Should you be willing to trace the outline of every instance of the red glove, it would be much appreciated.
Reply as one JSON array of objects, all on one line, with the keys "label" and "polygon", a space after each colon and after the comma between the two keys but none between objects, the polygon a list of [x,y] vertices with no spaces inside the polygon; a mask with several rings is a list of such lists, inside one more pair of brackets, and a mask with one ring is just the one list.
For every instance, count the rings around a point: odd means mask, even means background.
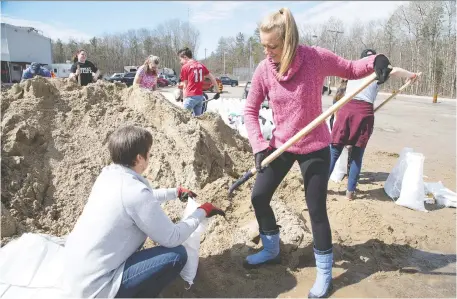
[{"label": "red glove", "polygon": [[199,207],[199,208],[203,209],[206,213],[206,217],[209,218],[210,218],[216,215],[220,215],[224,217],[225,217],[225,212],[211,204],[212,203],[204,203],[204,204]]},{"label": "red glove", "polygon": [[195,198],[198,196],[195,193],[187,189],[182,187],[178,187],[177,190],[178,198],[183,202],[187,202],[189,197]]}]

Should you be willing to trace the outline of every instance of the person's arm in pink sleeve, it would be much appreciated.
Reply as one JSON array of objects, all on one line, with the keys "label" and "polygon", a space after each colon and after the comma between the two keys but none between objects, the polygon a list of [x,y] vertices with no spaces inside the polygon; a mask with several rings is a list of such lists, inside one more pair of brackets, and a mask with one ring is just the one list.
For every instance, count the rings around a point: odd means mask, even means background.
[{"label": "person's arm in pink sleeve", "polygon": [[261,105],[265,98],[267,92],[265,87],[265,83],[262,75],[263,67],[263,63],[257,67],[257,68],[253,76],[251,85],[246,102],[244,110],[244,120],[250,143],[254,154],[268,148],[269,144],[263,137],[260,126],[258,118],[259,118],[259,112]]},{"label": "person's arm in pink sleeve", "polygon": [[144,68],[142,65],[137,71],[134,78],[133,82],[133,86],[135,87],[139,87],[140,83],[141,80],[144,74]]},{"label": "person's arm in pink sleeve", "polygon": [[373,73],[374,71],[374,61],[377,55],[371,55],[362,59],[356,60],[347,60],[326,49],[317,47],[316,49],[321,61],[321,74],[323,77],[330,76],[335,76],[352,80],[361,79]]}]

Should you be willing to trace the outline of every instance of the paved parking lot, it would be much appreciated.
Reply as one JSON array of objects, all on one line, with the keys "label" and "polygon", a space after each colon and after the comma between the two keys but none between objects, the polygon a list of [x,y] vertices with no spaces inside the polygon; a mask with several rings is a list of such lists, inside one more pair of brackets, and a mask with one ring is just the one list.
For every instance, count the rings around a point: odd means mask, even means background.
[{"label": "paved parking lot", "polygon": [[[456,190],[456,101],[451,99],[439,99],[438,103],[432,104],[432,98],[399,95],[376,113],[375,129],[367,150],[367,154],[379,151],[394,153],[399,153],[403,147],[411,147],[415,151],[423,153],[425,157],[424,173],[430,180],[441,180],[449,189]],[[225,86],[221,97],[228,98],[242,98],[244,86],[233,87]],[[330,107],[332,103],[332,96],[323,95],[323,109]],[[379,94],[376,104],[380,103],[389,95]],[[165,95],[169,93],[173,88],[163,89]],[[208,93],[210,98],[214,93]]]}]

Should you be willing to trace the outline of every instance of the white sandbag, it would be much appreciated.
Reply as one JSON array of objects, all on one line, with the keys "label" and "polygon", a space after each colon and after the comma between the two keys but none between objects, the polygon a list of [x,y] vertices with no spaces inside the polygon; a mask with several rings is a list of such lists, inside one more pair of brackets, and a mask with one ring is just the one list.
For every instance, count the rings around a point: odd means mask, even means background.
[{"label": "white sandbag", "polygon": [[384,185],[384,189],[386,193],[391,199],[396,200],[400,196],[400,192],[402,187],[402,182],[405,171],[407,166],[406,155],[407,153],[414,152],[412,148],[406,147],[401,150],[400,155],[393,169],[389,175]]},{"label": "white sandbag", "polygon": [[182,95],[182,89],[176,88],[176,89],[172,91],[173,97],[176,102]]},{"label": "white sandbag", "polygon": [[335,182],[341,182],[345,175],[347,175],[348,155],[348,150],[346,146],[344,146],[341,154],[336,163],[333,171],[330,177],[331,180]]},{"label": "white sandbag", "polygon": [[241,136],[245,138],[248,138],[248,135],[247,130],[244,123],[242,124],[240,124],[237,128],[238,131]]},{"label": "white sandbag", "polygon": [[19,238],[10,242],[0,249],[0,298],[6,299],[27,298],[64,298],[61,281],[64,269],[63,266],[63,247],[64,239],[47,235],[26,233]]},{"label": "white sandbag", "polygon": [[425,183],[425,189],[427,193],[431,193],[435,199],[437,204],[443,206],[448,207],[452,207],[456,208],[457,206],[457,194],[444,186],[440,180],[439,182],[433,183]]},{"label": "white sandbag", "polygon": [[429,212],[425,209],[424,202],[426,198],[425,193],[423,178],[423,172],[424,158],[423,154],[419,153],[415,153],[409,152],[406,156],[407,167],[404,173],[400,195],[396,202],[396,204],[412,209],[420,211]]},{"label": "white sandbag", "polygon": [[273,128],[273,124],[267,120],[265,124],[263,125],[262,125],[261,129],[263,137],[266,140],[271,140],[272,136],[272,132],[274,127]]},{"label": "white sandbag", "polygon": [[272,123],[274,123],[272,113],[272,109],[260,109],[259,114],[261,116]]},{"label": "white sandbag", "polygon": [[[199,260],[199,251],[200,245],[201,235],[206,228],[207,223],[207,219],[204,219],[186,241],[182,244],[186,249],[188,257],[186,264],[180,273],[180,275],[189,285],[189,289],[192,285],[197,272]],[[182,219],[185,219],[191,215],[200,205],[193,199],[189,198],[185,209],[183,215]]]}]

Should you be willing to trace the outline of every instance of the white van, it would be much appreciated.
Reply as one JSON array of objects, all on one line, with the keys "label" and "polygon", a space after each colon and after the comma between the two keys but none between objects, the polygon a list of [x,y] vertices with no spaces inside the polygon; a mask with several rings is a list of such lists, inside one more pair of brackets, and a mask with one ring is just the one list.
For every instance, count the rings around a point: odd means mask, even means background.
[{"label": "white van", "polygon": [[71,71],[70,71],[72,64],[68,63],[61,63],[59,64],[51,64],[50,67],[51,69],[54,73],[57,78],[68,78]]}]

